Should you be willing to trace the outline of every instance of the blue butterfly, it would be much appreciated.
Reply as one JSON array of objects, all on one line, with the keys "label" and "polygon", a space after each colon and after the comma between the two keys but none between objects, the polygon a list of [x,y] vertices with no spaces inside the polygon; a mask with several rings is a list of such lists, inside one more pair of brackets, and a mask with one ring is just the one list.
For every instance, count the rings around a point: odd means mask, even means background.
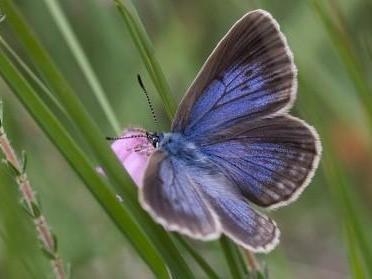
[{"label": "blue butterfly", "polygon": [[162,224],[167,230],[180,232],[194,238],[206,240],[218,238],[223,233],[245,248],[255,252],[267,252],[273,249],[279,241],[280,232],[274,221],[255,210],[252,205],[267,208],[275,208],[286,205],[295,200],[309,183],[319,162],[321,150],[319,137],[315,130],[303,121],[287,114],[295,100],[297,90],[296,67],[285,37],[281,32],[278,24],[267,11],[257,10],[247,14],[240,19],[221,40],[204,65],[181,102],[172,124],[171,132],[161,133],[147,133],[148,139],[155,148],[150,158],[144,177],[143,186],[140,190],[140,200],[142,205],[158,223]]}]

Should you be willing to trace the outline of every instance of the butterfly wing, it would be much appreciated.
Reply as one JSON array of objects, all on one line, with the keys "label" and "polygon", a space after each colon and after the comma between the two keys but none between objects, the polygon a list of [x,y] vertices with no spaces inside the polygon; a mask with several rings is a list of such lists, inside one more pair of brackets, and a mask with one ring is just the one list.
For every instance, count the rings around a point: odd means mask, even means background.
[{"label": "butterfly wing", "polygon": [[291,106],[295,97],[297,84],[296,79],[296,68],[293,62],[293,56],[287,45],[286,39],[280,31],[279,26],[269,13],[261,10],[256,10],[245,15],[234,25],[213,51],[182,100],[172,125],[172,131],[181,132],[192,140],[196,140],[203,136],[213,133],[221,129],[235,124],[246,119],[254,119],[287,111]]},{"label": "butterfly wing", "polygon": [[279,230],[273,221],[252,209],[236,187],[232,187],[224,175],[210,162],[202,166],[191,166],[181,159],[168,155],[158,150],[151,156],[149,164],[145,174],[144,184],[140,191],[142,205],[152,216],[158,222],[169,230],[174,230],[192,237],[200,239],[212,239],[217,237],[223,232],[245,248],[258,252],[268,252],[279,242]]},{"label": "butterfly wing", "polygon": [[254,121],[242,123],[221,131],[208,138],[201,147],[202,152],[206,154],[215,164],[219,165],[226,176],[238,186],[245,197],[259,206],[275,208],[285,205],[295,200],[308,184],[318,166],[321,150],[319,138],[314,129],[297,118],[289,116],[277,116],[273,118],[265,118]]},{"label": "butterfly wing", "polygon": [[267,217],[259,213],[251,207],[247,201],[235,187],[223,176],[215,173],[212,177],[205,176],[196,178],[201,184],[199,185],[203,192],[210,206],[218,217],[221,224],[221,228],[223,232],[237,243],[247,249],[256,252],[270,252],[279,242],[280,231],[274,221]]},{"label": "butterfly wing", "polygon": [[144,186],[140,189],[142,204],[156,220],[170,230],[175,230],[197,238],[215,238],[222,232],[228,235],[238,243],[251,250],[265,252],[270,250],[278,243],[279,231],[273,221],[257,212],[248,205],[246,198],[261,206],[278,206],[294,199],[308,183],[319,160],[320,147],[317,134],[304,122],[286,115],[294,101],[297,87],[296,70],[291,53],[276,21],[265,11],[257,10],[246,15],[234,25],[217,46],[201,70],[182,101],[172,124],[172,132],[180,133],[188,140],[194,143],[208,159],[208,164],[203,167],[184,162],[181,158],[167,155],[159,150],[152,155],[144,180]]},{"label": "butterfly wing", "polygon": [[184,134],[186,138],[202,148],[203,152],[211,157],[221,168],[229,179],[241,190],[245,197],[261,206],[276,207],[287,204],[298,196],[309,182],[319,161],[320,149],[319,139],[314,129],[302,121],[285,115],[293,104],[297,88],[296,71],[292,54],[288,47],[285,37],[280,31],[277,23],[266,11],[258,10],[246,15],[232,27],[210,56],[182,101],[173,124],[173,130]]},{"label": "butterfly wing", "polygon": [[219,224],[209,207],[196,187],[195,183],[190,178],[190,174],[186,172],[183,162],[165,154],[164,152],[158,150],[153,153],[151,157],[145,173],[143,186],[140,190],[140,199],[143,206],[152,216],[155,220],[161,224],[168,230],[180,232],[192,237],[202,239],[210,239],[217,238],[220,233]]}]

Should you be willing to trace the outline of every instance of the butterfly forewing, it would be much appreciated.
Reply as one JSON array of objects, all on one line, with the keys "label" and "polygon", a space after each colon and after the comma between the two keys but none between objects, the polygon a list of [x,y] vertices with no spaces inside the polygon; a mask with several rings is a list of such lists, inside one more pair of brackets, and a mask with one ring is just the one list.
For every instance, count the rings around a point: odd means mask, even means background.
[{"label": "butterfly forewing", "polygon": [[204,65],[183,99],[178,110],[172,126],[173,131],[184,133],[192,139],[196,139],[215,132],[222,128],[230,126],[248,118],[251,120],[285,111],[290,107],[294,100],[296,88],[296,68],[293,62],[292,54],[287,45],[286,39],[279,30],[279,26],[269,13],[261,10],[257,10],[246,15],[235,24],[217,46]]}]

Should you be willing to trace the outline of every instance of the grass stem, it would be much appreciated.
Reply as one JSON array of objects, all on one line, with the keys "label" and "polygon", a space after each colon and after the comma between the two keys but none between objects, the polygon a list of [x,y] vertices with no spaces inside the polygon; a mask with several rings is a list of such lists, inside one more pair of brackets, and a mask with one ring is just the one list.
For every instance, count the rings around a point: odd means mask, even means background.
[{"label": "grass stem", "polygon": [[34,225],[43,250],[48,256],[55,279],[67,279],[63,261],[57,250],[57,238],[52,232],[47,222],[46,218],[42,213],[39,203],[31,186],[31,184],[27,176],[25,166],[22,165],[26,162],[21,163],[18,159],[14,150],[11,145],[9,140],[2,125],[4,121],[1,121],[0,132],[0,148],[5,156],[6,163],[15,171],[15,179],[19,187],[22,198],[22,202],[25,206],[25,208],[33,220]]}]

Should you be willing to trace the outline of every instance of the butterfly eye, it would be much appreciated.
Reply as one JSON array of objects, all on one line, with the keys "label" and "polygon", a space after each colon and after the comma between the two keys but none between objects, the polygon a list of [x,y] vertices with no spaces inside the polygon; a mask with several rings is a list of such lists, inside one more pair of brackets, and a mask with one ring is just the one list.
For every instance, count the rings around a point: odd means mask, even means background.
[{"label": "butterfly eye", "polygon": [[153,148],[158,148],[159,144],[159,139],[156,137],[155,136],[152,140],[152,145],[155,147]]},{"label": "butterfly eye", "polygon": [[156,133],[152,133],[146,132],[146,136],[149,141],[153,146],[154,148],[158,148],[160,140],[160,138],[158,134]]}]

